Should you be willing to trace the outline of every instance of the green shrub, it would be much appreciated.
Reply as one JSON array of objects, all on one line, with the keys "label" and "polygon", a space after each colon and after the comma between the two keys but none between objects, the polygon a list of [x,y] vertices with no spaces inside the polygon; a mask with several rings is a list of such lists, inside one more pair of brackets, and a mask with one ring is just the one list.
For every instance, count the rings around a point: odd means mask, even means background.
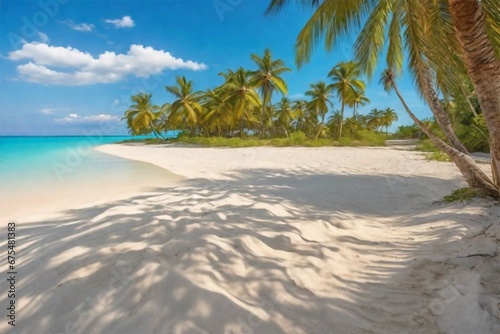
[{"label": "green shrub", "polygon": [[385,146],[386,135],[381,133],[377,133],[372,131],[366,130],[361,130],[356,133],[355,138],[356,140],[360,141],[362,146]]},{"label": "green shrub", "polygon": [[418,151],[427,152],[437,152],[439,151],[430,139],[425,139],[420,141],[416,148]]},{"label": "green shrub", "polygon": [[451,160],[448,155],[442,152],[438,151],[434,152],[431,152],[426,154],[426,159],[429,160],[445,162],[450,162]]},{"label": "green shrub", "polygon": [[174,142],[199,145],[211,147],[227,147],[238,148],[243,147],[266,146],[284,147],[291,146],[318,147],[339,145],[340,146],[370,146],[383,145],[383,141],[379,140],[384,136],[376,134],[363,136],[364,140],[354,140],[350,138],[341,138],[340,142],[336,142],[331,138],[320,138],[315,140],[307,138],[307,136],[302,132],[291,132],[289,138],[281,138],[259,139],[255,137],[250,137],[242,139],[238,138],[212,137],[198,137],[180,136],[176,139],[171,140],[169,141]]},{"label": "green shrub", "polygon": [[469,188],[461,188],[452,192],[450,195],[444,196],[443,201],[446,202],[455,202],[457,201],[464,202],[478,196],[478,192],[473,189]]},{"label": "green shrub", "polygon": [[437,161],[448,162],[452,160],[448,157],[448,155],[440,151],[433,143],[430,139],[423,139],[425,140],[421,140],[417,146],[417,150],[422,152],[426,152],[428,153],[424,156],[428,160],[432,160]]},{"label": "green shrub", "polygon": [[298,131],[290,134],[290,138],[289,138],[292,145],[303,145],[308,139],[305,133],[301,132],[302,131]]},{"label": "green shrub", "polygon": [[348,137],[341,137],[340,139],[339,137],[338,144],[340,146],[350,146],[352,142],[352,139]]}]

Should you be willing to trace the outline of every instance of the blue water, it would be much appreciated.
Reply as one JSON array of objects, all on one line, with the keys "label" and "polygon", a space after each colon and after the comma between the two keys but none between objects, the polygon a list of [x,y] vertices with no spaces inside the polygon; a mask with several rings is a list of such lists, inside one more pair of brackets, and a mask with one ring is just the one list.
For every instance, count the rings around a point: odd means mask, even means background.
[{"label": "blue water", "polygon": [[173,174],[158,167],[148,164],[120,158],[95,151],[93,147],[100,145],[114,143],[133,138],[129,136],[89,136],[19,137],[0,137],[0,214],[9,214],[12,206],[17,201],[26,201],[33,209],[24,208],[23,213],[35,214],[41,211],[48,211],[52,208],[58,208],[57,203],[75,198],[74,205],[79,202],[76,198],[92,201],[104,200],[110,198],[119,193],[146,190],[146,188],[161,187],[171,182]]}]

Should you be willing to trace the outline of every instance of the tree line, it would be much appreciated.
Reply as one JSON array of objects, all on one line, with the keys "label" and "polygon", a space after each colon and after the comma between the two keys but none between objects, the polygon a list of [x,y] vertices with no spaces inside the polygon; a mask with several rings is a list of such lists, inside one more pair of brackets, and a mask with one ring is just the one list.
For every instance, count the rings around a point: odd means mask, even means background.
[{"label": "tree line", "polygon": [[[389,108],[382,110],[374,109],[367,115],[358,114],[358,107],[367,105],[370,101],[365,95],[365,84],[358,64],[352,61],[339,63],[327,74],[332,83],[321,81],[311,84],[308,91],[303,94],[308,98],[293,100],[287,97],[288,91],[287,84],[281,75],[292,70],[280,59],[274,59],[270,50],[266,49],[262,56],[253,53],[250,57],[257,69],[251,70],[240,68],[219,73],[224,80],[223,85],[203,91],[196,91],[191,80],[178,76],[175,84],[164,88],[174,98],[173,102],[157,106],[152,104],[152,94],[142,93],[131,96],[132,104],[124,116],[131,134],[137,135],[154,133],[158,138],[170,130],[181,130],[193,136],[242,137],[254,136],[261,138],[289,137],[290,131],[301,131],[309,138],[332,137],[338,139],[344,136],[352,136],[360,130],[365,130],[379,132],[384,128],[387,134],[389,127],[398,119],[396,111]],[[335,97],[340,101],[340,110],[333,110]],[[345,118],[346,107],[352,108],[352,116]],[[272,104],[272,99],[277,94],[282,95],[278,102]]]}]

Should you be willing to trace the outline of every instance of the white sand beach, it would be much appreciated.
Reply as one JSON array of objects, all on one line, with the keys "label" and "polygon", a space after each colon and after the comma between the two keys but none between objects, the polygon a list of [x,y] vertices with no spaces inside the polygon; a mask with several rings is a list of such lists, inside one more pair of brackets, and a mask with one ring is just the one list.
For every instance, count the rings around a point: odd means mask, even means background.
[{"label": "white sand beach", "polygon": [[[17,324],[15,329],[0,321],[0,333],[274,333],[397,334],[408,333],[491,334],[500,332],[500,206],[479,199],[467,204],[440,202],[444,195],[465,185],[453,164],[425,160],[423,154],[398,148],[277,148],[267,147],[231,149],[176,146],[107,145],[97,148],[101,152],[155,164],[187,179],[178,185],[158,188],[151,193],[62,212],[55,216],[18,222],[19,291]],[[1,285],[0,304],[6,305],[6,280]]]}]

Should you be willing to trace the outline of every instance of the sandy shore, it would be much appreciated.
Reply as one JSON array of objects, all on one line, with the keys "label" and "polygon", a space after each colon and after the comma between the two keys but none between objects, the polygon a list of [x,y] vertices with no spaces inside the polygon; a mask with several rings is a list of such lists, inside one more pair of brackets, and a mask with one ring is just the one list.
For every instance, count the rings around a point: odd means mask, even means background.
[{"label": "sandy shore", "polygon": [[[500,207],[479,200],[467,205],[438,203],[443,196],[464,185],[456,168],[450,163],[426,161],[420,153],[392,148],[265,148],[230,149],[113,145],[98,147],[101,152],[155,164],[187,178],[180,186],[157,189],[155,194],[143,195],[66,212],[56,219],[27,222],[18,226],[19,277],[18,282],[18,321],[14,332],[3,320],[0,324],[0,332],[37,333],[289,333],[389,334],[416,333],[485,334],[500,333]],[[1,287],[0,304],[7,305],[5,279]]]}]

